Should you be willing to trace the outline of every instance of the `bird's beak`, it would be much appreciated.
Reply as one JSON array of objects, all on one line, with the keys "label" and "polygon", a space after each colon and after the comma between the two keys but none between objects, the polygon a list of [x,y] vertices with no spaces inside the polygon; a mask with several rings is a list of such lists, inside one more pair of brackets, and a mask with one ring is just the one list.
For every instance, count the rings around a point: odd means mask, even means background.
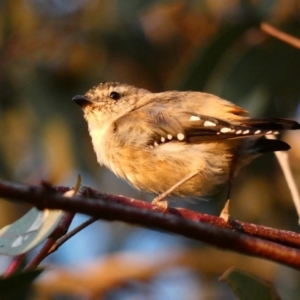
[{"label": "bird's beak", "polygon": [[87,96],[83,95],[78,95],[74,97],[73,96],[72,101],[73,101],[81,107],[83,108],[91,104],[92,102]]}]

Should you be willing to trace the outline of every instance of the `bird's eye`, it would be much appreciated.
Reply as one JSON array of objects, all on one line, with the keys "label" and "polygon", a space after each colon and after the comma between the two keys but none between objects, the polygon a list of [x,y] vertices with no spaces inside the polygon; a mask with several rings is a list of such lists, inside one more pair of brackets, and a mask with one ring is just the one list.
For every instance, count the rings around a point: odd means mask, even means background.
[{"label": "bird's eye", "polygon": [[117,92],[114,91],[110,93],[110,98],[114,99],[115,100],[119,100],[121,97],[121,95]]}]

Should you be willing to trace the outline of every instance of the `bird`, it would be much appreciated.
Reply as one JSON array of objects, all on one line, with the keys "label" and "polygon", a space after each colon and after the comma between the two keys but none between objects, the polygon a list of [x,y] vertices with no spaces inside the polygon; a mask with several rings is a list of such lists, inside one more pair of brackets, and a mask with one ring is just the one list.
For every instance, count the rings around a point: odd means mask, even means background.
[{"label": "bird", "polygon": [[288,144],[279,140],[265,139],[266,135],[278,135],[280,130],[293,130],[300,129],[300,124],[293,120],[281,118],[251,118],[246,110],[230,102],[212,94],[195,91],[168,91],[153,93],[148,90],[117,82],[104,82],[95,86],[82,95],[75,96],[71,99],[82,108],[98,163],[105,166],[118,176],[124,179],[137,189],[157,195],[152,203],[167,209],[168,205],[167,196],[192,197],[204,197],[217,191],[222,184],[229,182],[227,197],[230,198],[230,191],[232,178],[239,170],[261,154],[268,152],[285,151],[291,149]]}]

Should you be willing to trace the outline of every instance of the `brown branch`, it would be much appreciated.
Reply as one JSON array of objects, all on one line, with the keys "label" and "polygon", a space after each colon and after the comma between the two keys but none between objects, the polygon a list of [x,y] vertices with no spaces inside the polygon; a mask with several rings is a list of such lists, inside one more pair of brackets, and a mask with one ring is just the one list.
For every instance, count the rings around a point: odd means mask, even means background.
[{"label": "brown branch", "polygon": [[267,23],[261,23],[261,30],[270,35],[296,48],[300,49],[300,39],[294,37],[279,30]]},{"label": "brown branch", "polygon": [[[113,196],[98,192],[88,188],[81,189],[78,196],[71,198],[67,198],[63,196],[58,192],[49,191],[43,187],[37,187],[22,185],[0,181],[0,196],[30,203],[41,209],[47,208],[52,209],[60,209],[72,212],[80,212],[98,218],[110,221],[117,220],[150,228],[154,228],[182,235],[193,239],[211,244],[217,247],[271,260],[296,268],[300,269],[300,251],[280,244],[245,234],[246,229],[250,231],[251,226],[259,231],[263,228],[255,225],[232,221],[228,225],[220,218],[197,213],[182,209],[169,209],[164,213],[160,212],[157,207],[145,202],[128,198],[121,196]],[[299,246],[300,236],[294,233],[286,231],[280,231],[268,228],[269,234],[260,234],[270,237],[279,233],[278,238],[282,241],[286,240]],[[231,225],[235,225],[235,230],[224,228]],[[58,190],[64,190],[61,186]],[[236,228],[242,231],[237,232]],[[280,237],[281,233],[285,238]],[[289,241],[287,235],[291,237]]]}]

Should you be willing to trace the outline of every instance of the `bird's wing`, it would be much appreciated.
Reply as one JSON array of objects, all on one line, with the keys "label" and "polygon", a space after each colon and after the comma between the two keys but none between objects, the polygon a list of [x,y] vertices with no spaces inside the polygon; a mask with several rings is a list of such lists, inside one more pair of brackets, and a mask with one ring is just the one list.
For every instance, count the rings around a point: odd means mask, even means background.
[{"label": "bird's wing", "polygon": [[187,141],[191,143],[197,143],[206,141],[241,138],[252,136],[262,136],[268,134],[279,134],[278,130],[289,129],[299,129],[300,125],[295,121],[283,119],[258,119],[244,118],[240,120],[238,124],[234,123],[210,116],[188,112],[175,112],[171,114],[161,110],[154,109],[149,111],[149,125],[154,134],[170,140],[174,138],[180,141]]},{"label": "bird's wing", "polygon": [[[132,112],[126,116],[118,120],[118,123],[127,124],[127,131],[130,130],[140,133],[147,132],[148,144],[156,146],[160,144],[176,140],[195,144],[199,143],[215,141],[250,137],[253,136],[263,136],[269,134],[278,134],[280,129],[300,129],[300,124],[292,120],[271,118],[267,119],[260,119],[242,118],[236,123],[205,115],[200,114],[196,114],[192,112],[179,112],[175,110],[171,113],[163,109],[163,107],[152,107],[154,108],[140,109]],[[133,118],[141,122],[134,122],[134,128],[130,129],[130,124],[125,121]]]}]

